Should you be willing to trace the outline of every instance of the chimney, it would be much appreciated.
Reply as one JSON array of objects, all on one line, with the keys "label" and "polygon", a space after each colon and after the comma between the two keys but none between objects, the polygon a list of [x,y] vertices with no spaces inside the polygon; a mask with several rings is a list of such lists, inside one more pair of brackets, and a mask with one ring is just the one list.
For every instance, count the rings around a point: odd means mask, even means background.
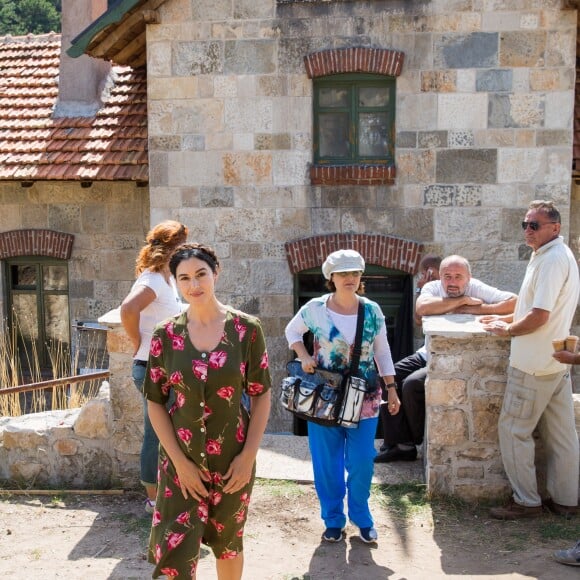
[{"label": "chimney", "polygon": [[102,104],[101,93],[111,67],[109,62],[84,55],[78,58],[71,58],[65,52],[70,46],[72,40],[107,10],[107,0],[62,0],[61,45],[59,79],[59,93],[53,116],[58,117],[87,117],[94,116]]}]

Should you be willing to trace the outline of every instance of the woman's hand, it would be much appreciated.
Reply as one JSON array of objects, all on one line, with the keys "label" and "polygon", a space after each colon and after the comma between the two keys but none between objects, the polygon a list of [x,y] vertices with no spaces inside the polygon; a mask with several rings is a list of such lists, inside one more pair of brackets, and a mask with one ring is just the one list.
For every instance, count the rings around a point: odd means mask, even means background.
[{"label": "woman's hand", "polygon": [[316,364],[314,360],[311,356],[307,355],[308,356],[301,357],[301,363],[303,371],[307,373],[314,373],[316,369]]},{"label": "woman's hand", "polygon": [[224,473],[223,479],[227,481],[223,489],[224,493],[234,493],[239,491],[245,487],[250,482],[252,474],[254,462],[254,459],[248,457],[243,451],[234,458],[225,474]]},{"label": "woman's hand", "polygon": [[179,479],[179,484],[184,498],[186,499],[190,496],[198,501],[202,500],[208,496],[208,491],[205,484],[211,481],[209,473],[205,470],[201,469],[191,461],[184,457],[183,461],[174,465]]},{"label": "woman's hand", "polygon": [[388,398],[387,404],[388,406],[388,410],[391,415],[397,415],[400,410],[401,404],[397,392],[396,388],[391,388],[387,390],[388,392],[387,396]]}]

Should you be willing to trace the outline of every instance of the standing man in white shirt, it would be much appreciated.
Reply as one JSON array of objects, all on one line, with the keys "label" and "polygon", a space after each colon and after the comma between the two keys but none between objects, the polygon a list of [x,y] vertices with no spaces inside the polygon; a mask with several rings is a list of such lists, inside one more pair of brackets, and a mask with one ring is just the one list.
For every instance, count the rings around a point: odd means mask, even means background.
[{"label": "standing man in white shirt", "polygon": [[538,424],[547,453],[547,490],[550,496],[545,506],[556,514],[568,516],[576,512],[578,501],[579,448],[576,430],[569,367],[552,357],[552,340],[568,337],[579,298],[580,282],[576,260],[560,235],[561,223],[560,213],[552,201],[537,200],[531,203],[522,224],[526,244],[533,250],[520,291],[513,316],[484,317],[485,329],[497,335],[512,337],[510,363],[504,400],[499,420],[499,439],[504,467],[513,491],[513,497],[507,506],[492,508],[490,515],[496,519],[511,520],[537,517],[542,514],[542,501],[537,488],[533,432]]}]

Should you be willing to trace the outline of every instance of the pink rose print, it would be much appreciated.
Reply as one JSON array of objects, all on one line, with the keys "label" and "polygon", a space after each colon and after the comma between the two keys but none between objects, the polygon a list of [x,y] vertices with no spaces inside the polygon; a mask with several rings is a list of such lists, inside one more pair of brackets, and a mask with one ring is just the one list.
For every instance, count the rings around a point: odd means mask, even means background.
[{"label": "pink rose print", "polygon": [[157,564],[160,560],[162,555],[161,546],[158,544],[156,544],[155,549],[155,561]]},{"label": "pink rose print", "polygon": [[204,421],[214,412],[206,405],[205,404],[204,411],[202,418]]},{"label": "pink rose print", "polygon": [[223,531],[224,527],[224,525],[213,518],[209,520],[211,521],[211,522],[214,526],[217,532],[220,533]]},{"label": "pink rose print", "polygon": [[165,378],[165,371],[160,367],[154,367],[150,368],[150,376],[151,380],[155,383],[158,383],[161,379]]},{"label": "pink rose print", "polygon": [[170,375],[168,383],[170,384],[176,385],[182,383],[183,379],[183,374],[179,371],[175,371]]},{"label": "pink rose print", "polygon": [[173,350],[177,350],[182,351],[184,350],[184,339],[183,337],[178,335],[174,335],[172,338],[172,346]]},{"label": "pink rose print", "polygon": [[162,385],[161,390],[162,394],[167,396],[169,393],[170,388],[170,384],[168,383],[166,383]]},{"label": "pink rose print", "polygon": [[244,521],[245,515],[245,510],[241,510],[235,514],[235,521],[238,523],[240,523]]},{"label": "pink rose print", "polygon": [[237,333],[238,333],[240,343],[242,341],[246,333],[247,329],[247,327],[241,323],[239,318],[234,318],[234,327]]},{"label": "pink rose print", "polygon": [[174,532],[167,535],[167,541],[168,549],[170,550],[175,548],[181,544],[185,537],[185,533],[176,533]]},{"label": "pink rose print", "polygon": [[261,394],[264,390],[264,387],[261,383],[257,383],[249,382],[247,389],[248,394],[252,396]]},{"label": "pink rose print", "polygon": [[152,526],[154,527],[158,525],[161,521],[161,514],[156,508],[153,513],[152,520]]},{"label": "pink rose print", "polygon": [[158,357],[162,352],[162,343],[161,339],[157,337],[153,337],[150,347],[150,355],[154,357]]},{"label": "pink rose print", "polygon": [[173,338],[175,336],[174,331],[174,326],[173,322],[168,322],[165,326],[165,330],[167,335],[169,338]]},{"label": "pink rose print", "polygon": [[166,498],[170,498],[174,495],[173,494],[172,490],[168,487],[166,485],[164,492],[164,497]]},{"label": "pink rose print", "polygon": [[173,568],[165,567],[160,570],[162,574],[166,575],[167,576],[175,577],[178,576],[178,570]]},{"label": "pink rose print", "polygon": [[186,401],[185,395],[181,392],[177,392],[176,397],[176,403],[175,403],[178,408],[182,408],[184,405]]},{"label": "pink rose print", "polygon": [[245,440],[245,431],[244,426],[242,422],[241,421],[238,425],[236,432],[236,441],[239,443],[243,443]]},{"label": "pink rose print", "polygon": [[194,360],[192,365],[192,369],[195,377],[200,380],[205,381],[207,380],[207,376],[208,366],[204,361],[198,360]]},{"label": "pink rose print", "polygon": [[197,560],[191,563],[190,574],[191,577],[195,577],[196,575],[198,565],[198,561]]},{"label": "pink rose print", "polygon": [[222,481],[222,475],[218,472],[212,472],[211,474],[210,472],[211,482],[215,485],[217,485],[221,483]]},{"label": "pink rose print", "polygon": [[225,365],[227,358],[227,353],[224,351],[215,351],[210,354],[209,360],[209,364],[210,368],[217,369],[222,367]]},{"label": "pink rose print", "polygon": [[244,528],[239,529],[236,533],[237,538],[238,537],[242,537],[243,536]]},{"label": "pink rose print", "polygon": [[219,504],[220,503],[222,499],[222,495],[221,493],[216,491],[212,491],[209,496],[209,500],[211,504],[215,506]]},{"label": "pink rose print", "polygon": [[227,549],[220,555],[219,559],[225,560],[234,559],[239,555],[236,551]]},{"label": "pink rose print", "polygon": [[180,439],[185,443],[186,443],[188,446],[192,438],[192,433],[189,429],[185,428],[181,428],[177,429],[177,434],[179,438]]},{"label": "pink rose print", "polygon": [[257,337],[257,330],[255,329],[254,328],[252,334],[251,338],[251,342],[254,343]]},{"label": "pink rose print", "polygon": [[180,488],[181,488],[180,480],[178,475],[177,474],[173,477],[173,481],[176,486]]},{"label": "pink rose print", "polygon": [[268,354],[266,350],[262,355],[260,363],[260,368],[265,369],[269,368],[268,367]]},{"label": "pink rose print", "polygon": [[162,460],[161,465],[162,468],[164,473],[167,473],[169,462],[167,458],[166,458]]},{"label": "pink rose print", "polygon": [[197,516],[203,523],[207,523],[208,519],[209,511],[208,504],[204,501],[200,501],[198,505],[197,512]]},{"label": "pink rose print", "polygon": [[242,362],[240,365],[240,372],[242,376],[245,376],[246,372],[247,364],[246,362]]},{"label": "pink rose print", "polygon": [[246,492],[244,492],[240,497],[240,499],[244,505],[248,506],[250,502],[250,495]]},{"label": "pink rose print", "polygon": [[180,524],[185,525],[189,524],[190,516],[189,512],[185,511],[178,515],[177,519],[176,517],[176,522]]},{"label": "pink rose print", "polygon": [[226,386],[219,388],[217,391],[217,395],[222,398],[228,400],[226,401],[231,402],[231,399],[235,391],[234,387],[230,386]]},{"label": "pink rose print", "polygon": [[206,443],[206,452],[210,455],[221,455],[222,450],[221,447],[221,442],[218,440],[212,439],[208,439]]}]

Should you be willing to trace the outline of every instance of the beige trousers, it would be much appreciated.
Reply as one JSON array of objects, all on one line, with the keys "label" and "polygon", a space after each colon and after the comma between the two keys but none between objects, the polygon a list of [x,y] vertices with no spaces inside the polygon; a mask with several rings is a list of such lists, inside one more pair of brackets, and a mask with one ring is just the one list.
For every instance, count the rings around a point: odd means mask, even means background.
[{"label": "beige trousers", "polygon": [[535,462],[535,446],[532,434],[537,425],[546,450],[547,464],[547,490],[552,500],[561,505],[574,506],[578,504],[579,464],[579,445],[576,431],[570,374],[565,372],[542,376],[530,375],[510,366],[504,400],[499,420],[499,438],[504,468],[512,486],[514,500],[519,504],[527,506],[540,506],[542,501],[537,488]]}]

